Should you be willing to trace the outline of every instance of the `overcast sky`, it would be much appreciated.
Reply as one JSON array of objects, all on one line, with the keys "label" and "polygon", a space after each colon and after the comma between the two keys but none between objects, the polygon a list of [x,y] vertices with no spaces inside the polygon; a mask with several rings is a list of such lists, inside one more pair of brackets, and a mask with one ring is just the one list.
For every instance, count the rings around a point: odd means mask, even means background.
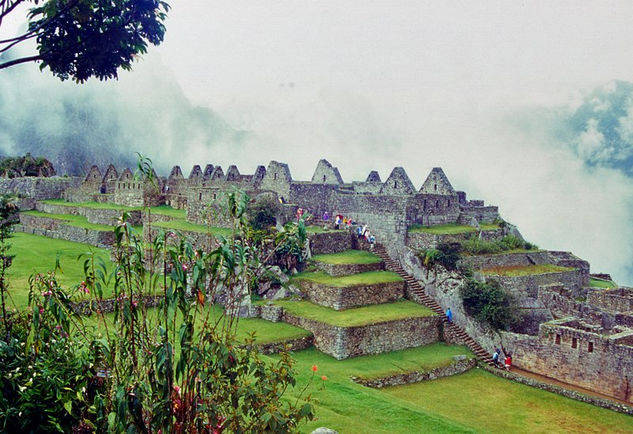
[{"label": "overcast sky", "polygon": [[[520,227],[525,236],[545,248],[571,250],[592,262],[593,271],[611,272],[620,279],[633,284],[633,191],[630,178],[613,169],[587,166],[577,153],[553,143],[537,121],[528,128],[519,125],[525,113],[576,108],[587,94],[616,80],[633,81],[633,2],[561,1],[458,1],[236,1],[189,0],[172,3],[165,42],[142,59],[131,74],[123,72],[118,83],[90,83],[87,88],[111,89],[129,106],[141,106],[151,114],[153,105],[171,106],[172,92],[161,93],[162,88],[175,83],[193,105],[209,108],[234,129],[249,133],[239,147],[228,141],[211,146],[193,137],[184,145],[169,142],[149,154],[156,160],[169,160],[188,171],[192,163],[236,164],[245,173],[272,159],[289,162],[294,179],[309,179],[320,157],[338,166],[345,181],[364,179],[371,169],[378,169],[384,180],[394,166],[404,166],[415,185],[419,187],[431,168],[442,165],[455,188],[499,206],[503,216]],[[43,74],[47,88],[86,92],[75,84],[61,83]],[[19,67],[34,70],[34,64]]]}]

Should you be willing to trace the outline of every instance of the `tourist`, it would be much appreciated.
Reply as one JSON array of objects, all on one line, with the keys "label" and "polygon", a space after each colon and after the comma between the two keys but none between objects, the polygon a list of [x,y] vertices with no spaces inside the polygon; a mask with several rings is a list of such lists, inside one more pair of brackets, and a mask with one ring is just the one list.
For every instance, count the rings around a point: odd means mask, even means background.
[{"label": "tourist", "polygon": [[341,221],[341,217],[340,215],[336,215],[335,220],[335,229],[339,229]]},{"label": "tourist", "polygon": [[297,221],[299,221],[303,215],[304,211],[302,208],[299,208],[296,213],[296,217]]},{"label": "tourist", "polygon": [[498,347],[496,349],[495,347],[495,352],[493,354],[492,359],[494,366],[498,368],[499,366],[499,359],[501,351]]},{"label": "tourist", "polygon": [[348,217],[347,222],[346,224],[348,229],[351,228],[352,224],[352,220],[353,219],[349,218]]},{"label": "tourist", "polygon": [[362,228],[362,230],[360,236],[363,237],[364,237],[366,232],[368,229],[368,227],[366,223]]},{"label": "tourist", "polygon": [[327,224],[329,220],[329,215],[327,211],[324,211],[323,216],[322,214],[322,218],[323,222]]},{"label": "tourist", "polygon": [[512,356],[509,352],[505,358],[504,365],[505,363],[505,369],[509,371],[512,365]]},{"label": "tourist", "polygon": [[453,315],[451,310],[450,307],[446,310],[446,316],[449,323],[452,323],[453,321]]}]

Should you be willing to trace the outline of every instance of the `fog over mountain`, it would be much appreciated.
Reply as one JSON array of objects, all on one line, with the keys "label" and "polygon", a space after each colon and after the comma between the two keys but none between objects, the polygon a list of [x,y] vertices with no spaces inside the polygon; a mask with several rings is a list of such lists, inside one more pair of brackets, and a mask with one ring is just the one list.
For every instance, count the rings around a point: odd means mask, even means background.
[{"label": "fog over mountain", "polygon": [[616,0],[605,7],[590,1],[530,2],[398,2],[300,2],[282,0],[260,3],[237,0],[193,0],[172,5],[166,40],[115,82],[62,83],[30,64],[0,72],[0,153],[19,154],[28,151],[50,157],[60,173],[79,173],[92,163],[134,166],[136,151],[149,156],[164,176],[174,164],[180,164],[186,176],[193,164],[236,164],[244,174],[273,159],[289,163],[294,179],[309,180],[320,157],[338,167],[345,181],[362,180],[375,168],[385,180],[394,166],[403,166],[418,188],[432,167],[442,166],[455,188],[499,207],[503,217],[518,225],[525,237],[545,249],[570,250],[591,262],[593,271],[610,273],[621,283],[633,284],[633,33],[630,29],[633,2]]}]

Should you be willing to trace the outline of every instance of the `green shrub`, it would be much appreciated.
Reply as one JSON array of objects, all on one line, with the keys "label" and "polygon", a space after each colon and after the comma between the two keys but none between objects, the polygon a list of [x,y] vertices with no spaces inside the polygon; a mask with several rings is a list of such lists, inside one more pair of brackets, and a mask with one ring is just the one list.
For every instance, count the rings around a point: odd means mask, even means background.
[{"label": "green shrub", "polygon": [[489,241],[484,241],[476,237],[471,238],[463,242],[461,246],[461,251],[465,253],[477,255],[482,254],[494,254],[512,250],[532,250],[537,249],[537,246],[518,237],[510,235],[506,235],[501,240]]},{"label": "green shrub", "polygon": [[280,211],[280,204],[275,198],[270,195],[259,197],[254,203],[249,204],[247,213],[250,225],[256,230],[261,230],[268,229],[276,224],[276,217]]},{"label": "green shrub", "polygon": [[481,282],[468,278],[461,289],[461,294],[465,311],[480,321],[484,322],[496,329],[506,330],[516,321],[517,311],[514,301],[510,295],[495,281],[485,282]]}]

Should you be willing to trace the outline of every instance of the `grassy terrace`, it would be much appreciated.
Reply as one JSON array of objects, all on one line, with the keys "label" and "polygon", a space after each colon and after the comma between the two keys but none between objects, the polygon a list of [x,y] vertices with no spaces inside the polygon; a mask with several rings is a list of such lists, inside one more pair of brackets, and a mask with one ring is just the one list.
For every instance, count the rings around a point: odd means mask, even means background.
[{"label": "grassy terrace", "polygon": [[222,228],[193,223],[182,220],[171,220],[173,221],[157,222],[153,222],[151,226],[167,229],[171,229],[179,231],[188,231],[202,233],[206,234],[209,233],[215,235],[220,235],[227,236],[231,234],[231,230],[226,228]]},{"label": "grassy terrace", "polygon": [[409,301],[402,300],[398,302],[367,306],[341,311],[337,311],[305,301],[278,300],[272,303],[282,307],[292,314],[305,318],[315,320],[336,326],[347,327],[361,326],[376,323],[409,318],[413,318],[426,317],[435,315],[431,310],[416,303]]},{"label": "grassy terrace", "polygon": [[408,230],[411,233],[426,233],[439,235],[460,234],[468,233],[477,232],[477,229],[471,226],[460,225],[454,224],[445,224],[443,225],[428,226],[416,225],[411,225]]},{"label": "grassy terrace", "polygon": [[182,209],[175,209],[170,206],[166,205],[162,205],[160,206],[156,206],[150,208],[152,214],[164,215],[177,219],[186,220],[186,210]]},{"label": "grassy terrace", "polygon": [[68,202],[62,199],[51,199],[40,201],[43,203],[72,207],[81,207],[95,209],[105,209],[124,210],[128,211],[133,210],[140,210],[144,207],[132,207],[110,203],[90,202]]},{"label": "grassy terrace", "polygon": [[[380,377],[389,373],[406,372],[421,367],[442,365],[454,354],[470,354],[465,348],[438,343],[419,348],[377,355],[365,356],[338,361],[314,349],[310,349],[294,353],[298,383],[294,389],[289,389],[287,399],[292,399],[307,385],[312,375],[311,367],[317,364],[318,370],[311,385],[306,389],[315,400],[317,419],[299,427],[301,432],[309,433],[322,425],[344,433],[476,432],[480,433],[525,432],[559,433],[568,432],[631,432],[633,428],[633,417],[596,407],[503,379],[478,369],[460,375],[393,388],[371,389],[352,382],[349,376]],[[328,379],[324,382],[320,379],[323,374]],[[269,356],[273,361],[279,356]]]},{"label": "grassy terrace", "polygon": [[[427,233],[439,235],[449,235],[471,233],[478,232],[477,228],[471,226],[454,224],[448,224],[429,226],[425,226],[417,224],[409,226],[408,231],[411,233]],[[482,223],[480,225],[480,229],[486,231],[499,229],[499,224],[488,224]]]},{"label": "grassy terrace", "polygon": [[401,282],[402,278],[392,271],[370,271],[356,274],[337,277],[333,277],[324,272],[304,272],[296,274],[292,278],[293,281],[307,280],[326,285],[340,288],[361,285],[366,285],[396,282]]},{"label": "grassy terrace", "polygon": [[[240,318],[237,325],[236,337],[239,341],[243,342],[255,332],[255,343],[272,343],[285,341],[310,336],[310,332],[286,323],[278,322],[275,323],[258,318]],[[217,320],[223,311],[223,307],[216,305],[207,305],[203,310],[198,312],[196,319],[198,323],[201,327],[208,312],[212,324]],[[157,314],[162,315],[162,311],[155,308],[147,309],[149,321],[155,321]],[[94,316],[84,318],[84,322],[103,327],[101,320]],[[113,318],[114,314],[106,314],[105,317],[110,326],[113,322]],[[181,313],[178,313],[176,317],[176,327],[179,327],[182,321]]]},{"label": "grassy terrace", "polygon": [[516,277],[520,276],[535,275],[568,271],[574,270],[574,268],[557,266],[550,264],[543,264],[541,265],[519,266],[504,266],[488,268],[488,269],[479,270],[482,274]]},{"label": "grassy terrace", "polygon": [[331,254],[316,255],[311,258],[314,261],[337,265],[346,264],[374,264],[382,261],[378,256],[370,252],[359,250],[349,250],[347,251]]},{"label": "grassy terrace", "polygon": [[609,289],[618,287],[616,283],[612,281],[602,280],[603,279],[590,278],[589,283],[589,287]]},{"label": "grassy terrace", "polygon": [[58,214],[46,213],[38,211],[32,210],[34,211],[26,211],[21,214],[28,215],[39,217],[44,217],[63,221],[68,225],[82,228],[100,231],[104,231],[109,232],[113,230],[114,226],[99,224],[89,223],[85,216],[66,214]]},{"label": "grassy terrace", "polygon": [[78,260],[78,256],[84,253],[95,252],[97,256],[109,261],[110,254],[108,250],[94,247],[89,245],[24,233],[15,233],[10,241],[12,247],[10,251],[15,257],[8,273],[9,281],[9,293],[16,307],[20,310],[28,305],[29,276],[35,273],[44,273],[50,270],[54,270],[56,257],[59,257],[63,273],[58,273],[57,278],[59,284],[65,288],[73,286],[84,280],[82,261]]},{"label": "grassy terrace", "polygon": [[326,228],[328,229],[326,229],[321,226],[313,225],[306,226],[306,228],[307,233],[314,234],[333,232],[337,232],[345,229],[338,229],[340,230],[332,229]]}]

